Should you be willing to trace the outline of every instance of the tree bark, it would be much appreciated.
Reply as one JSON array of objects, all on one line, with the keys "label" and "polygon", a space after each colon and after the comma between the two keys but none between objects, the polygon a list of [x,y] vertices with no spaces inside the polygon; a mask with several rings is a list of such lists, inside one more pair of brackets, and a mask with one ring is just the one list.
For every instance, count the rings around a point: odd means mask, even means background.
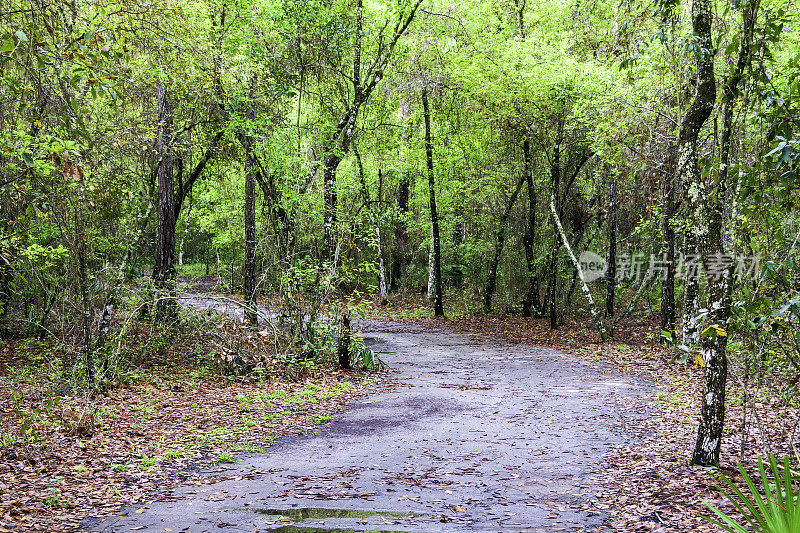
[{"label": "tree bark", "polygon": [[407,218],[409,211],[410,186],[412,173],[408,164],[407,159],[412,129],[410,125],[410,118],[411,111],[407,106],[403,105],[400,110],[403,117],[404,127],[403,139],[400,150],[400,160],[402,167],[397,190],[397,200],[398,215],[395,225],[395,245],[393,249],[392,272],[390,287],[391,291],[397,291],[401,284],[408,261],[408,241]]},{"label": "tree bark", "polygon": [[157,141],[157,150],[160,160],[157,171],[158,191],[158,224],[153,277],[156,290],[156,321],[175,316],[177,312],[177,303],[174,284],[175,272],[174,260],[175,248],[175,234],[176,216],[173,173],[172,134],[173,120],[173,107],[168,91],[162,84],[157,87],[157,99],[159,123],[159,133]]},{"label": "tree bark", "polygon": [[373,225],[376,236],[377,251],[379,267],[379,293],[380,305],[386,305],[387,301],[387,293],[386,274],[381,240],[380,219],[376,214],[374,204],[376,203],[380,204],[380,189],[378,192],[378,200],[373,202],[367,186],[362,160],[356,145],[354,144],[353,148],[357,163],[360,184],[361,184],[363,200],[367,208],[371,224]]},{"label": "tree bark", "polygon": [[186,213],[186,218],[184,230],[182,234],[181,239],[178,246],[178,264],[179,266],[184,264],[184,246],[186,238],[189,232],[190,224],[190,217],[193,203],[192,205],[190,200],[189,206]]},{"label": "tree bark", "polygon": [[689,229],[686,233],[684,239],[684,280],[682,330],[682,336],[683,344],[691,347],[699,344],[699,319],[698,315],[699,305],[699,267],[692,266],[699,257],[696,240],[693,230]]},{"label": "tree bark", "polygon": [[[728,323],[731,313],[731,297],[733,285],[732,264],[720,271],[714,267],[725,255],[723,218],[728,197],[726,193],[733,111],[740,81],[751,56],[751,45],[758,0],[751,0],[742,4],[743,29],[737,62],[723,89],[723,123],[721,159],[721,168],[715,183],[711,183],[712,190],[702,187],[700,175],[696,168],[692,184],[701,185],[699,194],[689,194],[696,227],[707,229],[699,234],[699,245],[709,290],[709,326],[701,337],[701,349],[704,362],[704,393],[697,439],[691,463],[700,466],[718,465],[724,424],[727,371],[727,357]],[[704,0],[697,8],[693,8],[695,33],[701,42],[711,51],[711,30],[712,5],[710,0]],[[699,81],[696,101],[700,98],[701,90],[713,109],[716,93],[713,66],[713,55],[704,61],[698,60]],[[708,83],[710,87],[704,89],[704,83]],[[696,154],[693,161],[696,166]]]},{"label": "tree bark", "polygon": [[496,285],[497,273],[504,246],[507,225],[508,219],[521,189],[525,181],[525,175],[523,174],[516,186],[503,213],[500,222],[494,256],[489,268],[484,297],[484,312],[488,315],[491,311],[491,304],[492,298]]},{"label": "tree bark", "polygon": [[[254,330],[258,328],[258,318],[256,296],[257,279],[256,254],[257,237],[256,232],[256,175],[257,171],[251,156],[251,149],[245,149],[245,159],[244,163],[245,181],[244,210],[245,248],[243,272],[243,294],[245,302],[245,317],[250,326]],[[249,108],[246,113],[246,124],[248,128],[252,128],[256,117],[256,112],[252,101],[254,97],[256,77],[251,75],[250,83]],[[252,148],[252,140],[248,143]]]},{"label": "tree bark", "polygon": [[[548,297],[550,328],[555,330],[558,326],[556,296],[557,270],[557,256],[559,235],[556,223],[553,226],[553,240],[549,266]],[[551,163],[551,173],[552,195],[557,203],[560,199],[560,181],[561,167],[560,163],[561,149],[561,134],[562,126],[560,122],[558,138]],[[556,205],[557,212],[558,214],[560,206]]]},{"label": "tree bark", "polygon": [[536,217],[537,197],[533,181],[533,166],[530,140],[526,138],[523,143],[524,170],[528,196],[527,230],[523,242],[528,270],[528,291],[523,303],[523,317],[530,317],[533,313],[537,316],[541,315],[541,305],[539,291],[539,282],[536,267],[536,260],[534,249],[537,235],[536,226]]},{"label": "tree bark", "polygon": [[608,246],[606,280],[607,284],[606,305],[606,316],[613,318],[614,314],[614,309],[616,285],[616,271],[617,251],[616,247],[617,233],[617,181],[615,175],[607,165],[606,172],[610,180],[609,214],[608,223],[609,244]]},{"label": "tree bark", "polygon": [[[697,80],[694,98],[680,126],[678,141],[678,175],[686,186],[695,232],[702,249],[714,244],[708,241],[711,233],[717,231],[711,227],[715,223],[705,217],[703,204],[711,199],[707,197],[698,163],[698,137],[701,129],[713,110],[716,98],[716,84],[714,70],[714,51],[711,34],[713,15],[713,2],[709,0],[694,0],[692,6],[692,20],[697,68]],[[718,465],[724,419],[725,384],[727,376],[727,365],[724,344],[703,342],[703,355],[706,362],[703,401],[697,441],[691,463],[702,466]],[[716,284],[710,288],[713,303],[722,304],[722,300],[717,301],[720,289]]]},{"label": "tree bark", "polygon": [[427,91],[427,87],[423,86],[422,95],[425,129],[425,139],[426,161],[428,176],[430,215],[434,259],[433,263],[435,280],[434,281],[434,312],[436,317],[444,317],[442,294],[441,263],[441,256],[438,213],[435,196],[435,182],[433,162],[433,150],[431,138],[430,111]]},{"label": "tree bark", "polygon": [[662,257],[665,267],[661,287],[661,331],[667,331],[666,335],[662,333],[661,337],[662,343],[667,341],[667,337],[673,341],[675,340],[675,320],[676,316],[675,303],[675,232],[671,222],[674,212],[673,190],[674,192],[675,152],[675,147],[671,145],[666,166],[663,173],[662,202]]}]

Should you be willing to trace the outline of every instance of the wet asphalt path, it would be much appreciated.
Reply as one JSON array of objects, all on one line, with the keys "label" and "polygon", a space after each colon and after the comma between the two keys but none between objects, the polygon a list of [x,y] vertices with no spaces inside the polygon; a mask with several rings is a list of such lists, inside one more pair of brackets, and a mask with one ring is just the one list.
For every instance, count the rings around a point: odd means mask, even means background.
[{"label": "wet asphalt path", "polygon": [[178,487],[170,500],[135,506],[124,516],[86,524],[88,530],[112,532],[217,531],[389,531],[420,532],[482,531],[601,531],[603,515],[593,504],[599,458],[626,439],[625,426],[644,424],[646,413],[635,411],[636,400],[651,390],[648,385],[599,365],[582,362],[554,350],[522,345],[505,345],[476,342],[467,335],[385,322],[373,322],[364,324],[365,341],[376,351],[391,352],[380,356],[396,373],[400,385],[390,392],[377,393],[356,401],[313,435],[281,439],[264,453],[240,459],[232,470],[242,478],[201,487]]}]

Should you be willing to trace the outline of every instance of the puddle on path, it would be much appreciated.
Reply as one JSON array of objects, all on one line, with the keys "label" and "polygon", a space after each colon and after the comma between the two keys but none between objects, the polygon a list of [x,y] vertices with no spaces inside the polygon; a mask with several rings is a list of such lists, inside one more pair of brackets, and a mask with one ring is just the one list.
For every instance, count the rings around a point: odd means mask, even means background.
[{"label": "puddle on path", "polygon": [[[307,508],[271,509],[249,509],[254,513],[264,515],[279,517],[284,520],[290,520],[296,522],[300,522],[304,520],[336,519],[358,518],[362,519],[375,516],[395,518],[414,517],[414,513],[391,511],[375,511],[329,508]],[[286,524],[268,531],[286,533],[312,533],[316,532],[335,533],[408,533],[403,531],[381,530],[372,529],[330,528],[290,524]]]},{"label": "puddle on path", "polygon": [[268,531],[277,531],[281,533],[408,533],[408,531],[391,531],[387,529],[329,529],[314,527],[292,526],[282,526],[276,529],[271,529]]},{"label": "puddle on path", "polygon": [[335,518],[365,518],[373,516],[396,517],[413,517],[414,513],[389,511],[375,511],[344,509],[329,508],[291,508],[287,509],[251,509],[251,511],[261,515],[281,516],[295,520]]}]

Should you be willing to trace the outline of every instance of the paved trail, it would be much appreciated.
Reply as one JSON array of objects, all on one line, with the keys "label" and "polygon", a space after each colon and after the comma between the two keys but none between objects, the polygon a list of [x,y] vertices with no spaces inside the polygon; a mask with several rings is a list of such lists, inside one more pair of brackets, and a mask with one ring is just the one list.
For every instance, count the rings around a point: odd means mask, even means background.
[{"label": "paved trail", "polygon": [[234,467],[243,478],[201,487],[177,488],[171,500],[149,504],[145,510],[93,524],[91,530],[112,532],[133,531],[296,531],[389,531],[418,532],[493,531],[569,532],[601,530],[602,514],[590,504],[600,456],[625,439],[624,425],[645,423],[645,413],[633,413],[634,399],[648,392],[649,386],[600,365],[587,364],[550,349],[520,345],[511,346],[476,342],[468,335],[384,322],[366,323],[364,336],[373,349],[392,353],[381,356],[397,372],[400,384],[394,391],[374,394],[357,401],[311,436],[281,439],[265,453],[242,459]]}]

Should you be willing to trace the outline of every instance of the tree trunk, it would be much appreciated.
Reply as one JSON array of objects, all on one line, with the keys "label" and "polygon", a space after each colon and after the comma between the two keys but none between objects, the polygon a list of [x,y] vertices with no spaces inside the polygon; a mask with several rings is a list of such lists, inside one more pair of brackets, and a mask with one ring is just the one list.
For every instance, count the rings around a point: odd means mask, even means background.
[{"label": "tree trunk", "polygon": [[590,291],[585,281],[583,272],[580,263],[574,254],[561,224],[555,204],[555,196],[551,196],[550,208],[557,231],[570,258],[571,259],[578,274],[583,292],[586,298],[596,327],[603,341],[608,341],[608,335],[596,307]]},{"label": "tree trunk", "polygon": [[409,212],[409,200],[410,184],[409,173],[404,172],[398,185],[397,194],[397,203],[399,214],[395,226],[395,245],[393,251],[391,290],[395,291],[399,290],[405,271],[407,263],[408,247],[408,235],[406,219]]},{"label": "tree trunk", "polygon": [[[373,225],[376,236],[379,267],[379,293],[380,305],[386,305],[387,301],[387,295],[386,274],[381,240],[380,223],[380,218],[376,215],[374,204],[380,205],[380,186],[378,193],[378,198],[375,203],[371,200],[371,196],[368,189],[365,177],[363,165],[359,151],[354,143],[353,148],[357,163],[359,179],[361,185],[363,201],[367,207],[371,224]],[[379,168],[379,183],[382,181],[381,172]]]},{"label": "tree trunk", "polygon": [[435,261],[436,257],[435,253],[434,238],[433,225],[430,226],[430,234],[428,256],[428,272],[427,295],[428,299],[432,302],[435,298],[436,293],[435,286],[436,280]]},{"label": "tree trunk", "polygon": [[[694,98],[680,126],[678,142],[678,174],[688,192],[690,210],[694,218],[692,231],[696,233],[703,249],[711,242],[705,242],[713,231],[709,220],[702,220],[703,203],[711,200],[705,193],[698,163],[698,137],[701,129],[713,110],[716,98],[716,85],[714,71],[714,50],[711,35],[711,28],[713,17],[713,3],[709,0],[694,0],[692,6],[692,22],[694,36],[698,50],[695,55],[697,64],[697,80]],[[723,342],[721,351],[719,344],[706,341],[703,345],[703,353],[706,364],[705,371],[705,387],[697,441],[691,463],[703,466],[718,465],[724,418],[724,391],[727,369]],[[710,288],[713,300],[717,300],[719,289],[716,285]]]},{"label": "tree trunk", "polygon": [[[254,330],[258,328],[256,293],[257,280],[256,253],[257,238],[256,231],[256,170],[251,154],[252,149],[246,149],[244,166],[245,180],[244,213],[245,245],[245,253],[243,271],[243,294],[245,302],[245,313],[247,322]],[[250,106],[246,114],[246,126],[252,129],[256,116],[256,112],[252,102],[254,95],[256,78],[252,75],[250,81]],[[249,144],[252,147],[252,140]]]},{"label": "tree trunk", "polygon": [[87,382],[90,387],[94,385],[95,379],[95,372],[91,332],[92,326],[92,309],[88,286],[89,285],[87,261],[87,247],[85,230],[81,229],[80,233],[77,235],[78,241],[78,258],[79,276],[82,310],[82,319],[81,323],[82,333],[82,349],[86,373]]},{"label": "tree trunk", "polygon": [[178,246],[178,265],[184,265],[184,246],[186,238],[189,232],[190,224],[190,217],[193,204],[190,202],[186,214],[186,218],[184,230],[182,234],[181,239]]},{"label": "tree trunk", "polygon": [[440,246],[439,223],[435,195],[435,182],[433,162],[433,150],[431,138],[430,115],[430,111],[427,91],[427,87],[423,86],[422,94],[425,128],[425,141],[427,170],[428,174],[430,217],[432,232],[433,253],[434,295],[434,312],[436,317],[444,317],[441,272],[441,251]]},{"label": "tree trunk", "polygon": [[[551,329],[556,329],[558,326],[556,296],[557,272],[557,258],[559,235],[558,230],[554,222],[553,229],[553,240],[549,268],[548,297],[550,324]],[[560,181],[561,167],[560,163],[561,149],[561,131],[562,125],[559,123],[559,136],[554,151],[553,158],[551,162],[551,174],[552,194],[555,202],[558,202],[560,198]],[[560,206],[556,205],[557,214]]]},{"label": "tree trunk", "polygon": [[674,208],[673,194],[674,186],[675,158],[675,146],[669,148],[669,155],[666,167],[663,173],[662,204],[662,257],[665,268],[661,288],[661,329],[667,333],[661,335],[662,343],[666,342],[668,337],[671,341],[675,340],[675,257],[675,233],[672,223]]},{"label": "tree trunk", "polygon": [[536,212],[537,198],[533,180],[532,155],[530,147],[530,140],[526,138],[523,143],[524,170],[528,196],[527,230],[523,242],[528,270],[528,291],[523,303],[523,317],[530,317],[533,313],[537,316],[541,315],[541,306],[539,294],[539,283],[536,268],[536,260],[534,249],[537,234],[536,229]]},{"label": "tree trunk", "polygon": [[687,346],[695,346],[699,344],[699,319],[698,315],[699,305],[699,256],[695,236],[691,228],[686,233],[684,240],[684,251],[683,255],[684,269],[684,280],[682,330],[682,341]]},{"label": "tree trunk", "polygon": [[339,333],[337,343],[337,356],[340,367],[346,370],[352,369],[351,360],[350,348],[351,344],[351,325],[349,315],[345,312],[343,312],[340,321]]},{"label": "tree trunk", "polygon": [[175,272],[174,260],[175,250],[175,232],[176,218],[173,173],[172,137],[173,115],[173,107],[167,89],[163,86],[158,86],[157,95],[159,126],[159,135],[157,141],[157,151],[160,159],[157,172],[158,190],[158,224],[153,275],[157,296],[156,307],[156,320],[162,320],[166,317],[176,316],[177,308],[174,282]]},{"label": "tree trunk", "polygon": [[404,130],[402,142],[400,148],[400,157],[401,169],[400,178],[397,189],[397,199],[398,215],[395,225],[395,243],[392,256],[392,273],[390,287],[391,291],[397,291],[401,284],[408,261],[408,241],[407,218],[409,211],[410,188],[412,172],[407,161],[407,157],[412,131],[410,121],[411,109],[401,104],[400,112],[403,117]]},{"label": "tree trunk", "polygon": [[341,159],[338,155],[330,154],[325,157],[323,166],[324,216],[323,222],[324,226],[322,258],[323,261],[329,261],[333,258],[336,247],[336,228],[338,215],[337,210],[338,195],[336,188],[336,172]]},{"label": "tree trunk", "polygon": [[462,247],[464,235],[463,215],[464,217],[463,202],[458,201],[455,206],[453,214],[455,221],[452,237],[453,248],[452,273],[452,283],[454,287],[459,288],[463,287],[463,279],[464,275],[461,266],[461,261],[463,260],[462,251]]},{"label": "tree trunk", "polygon": [[606,280],[607,290],[605,305],[606,316],[613,318],[614,314],[614,309],[616,285],[616,272],[617,250],[616,246],[617,236],[617,181],[615,175],[607,165],[606,172],[610,180],[610,188],[609,209],[608,226],[609,242],[608,246]]},{"label": "tree trunk", "polygon": [[489,268],[484,297],[484,312],[488,315],[491,311],[491,301],[496,285],[497,273],[504,246],[507,223],[509,217],[523,184],[525,183],[525,175],[523,174],[512,193],[507,206],[501,218],[498,233],[494,256]]},{"label": "tree trunk", "polygon": [[[697,438],[691,464],[702,466],[718,465],[724,426],[727,371],[727,357],[728,323],[731,313],[731,297],[733,286],[732,263],[720,270],[715,268],[725,257],[723,217],[724,219],[726,195],[733,111],[740,81],[751,56],[751,43],[759,0],[752,0],[742,4],[743,31],[741,36],[737,62],[723,89],[723,124],[720,171],[711,191],[701,187],[700,194],[690,195],[693,214],[701,219],[694,221],[696,227],[705,227],[707,232],[699,234],[699,247],[703,260],[709,291],[709,325],[701,341],[702,355],[705,363],[703,400]],[[712,110],[716,96],[716,86],[714,81],[713,60],[712,56],[703,61],[698,57],[699,82],[695,102],[701,98],[701,92]],[[712,6],[710,0],[704,0],[697,8],[693,8],[695,32],[704,48],[711,50],[711,32]],[[695,165],[694,174],[688,173],[694,179],[688,183],[701,184],[696,153],[691,162]]]}]

